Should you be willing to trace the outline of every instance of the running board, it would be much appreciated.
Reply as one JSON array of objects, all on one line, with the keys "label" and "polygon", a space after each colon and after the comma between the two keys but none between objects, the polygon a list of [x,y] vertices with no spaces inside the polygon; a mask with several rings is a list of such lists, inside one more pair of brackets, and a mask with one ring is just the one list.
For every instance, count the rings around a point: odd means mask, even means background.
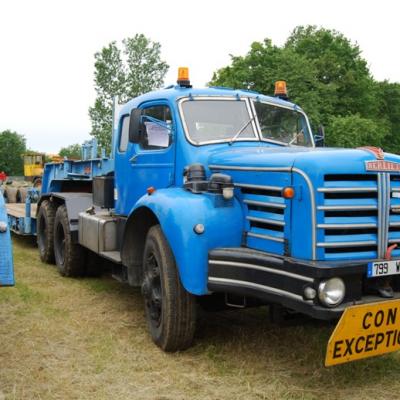
[{"label": "running board", "polygon": [[105,252],[100,252],[99,254],[100,256],[113,262],[119,264],[121,264],[121,256],[119,251],[107,251]]}]

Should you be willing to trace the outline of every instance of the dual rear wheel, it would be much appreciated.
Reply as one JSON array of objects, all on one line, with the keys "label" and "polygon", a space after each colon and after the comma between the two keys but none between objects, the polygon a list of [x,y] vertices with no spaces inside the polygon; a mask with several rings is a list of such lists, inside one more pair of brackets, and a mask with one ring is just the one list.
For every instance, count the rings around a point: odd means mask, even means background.
[{"label": "dual rear wheel", "polygon": [[65,204],[57,206],[48,200],[45,200],[41,203],[37,218],[37,239],[40,257],[43,262],[50,263],[55,263],[59,271],[62,276],[73,277],[81,276],[85,274],[86,254],[85,249],[77,243],[73,241],[66,207]]}]

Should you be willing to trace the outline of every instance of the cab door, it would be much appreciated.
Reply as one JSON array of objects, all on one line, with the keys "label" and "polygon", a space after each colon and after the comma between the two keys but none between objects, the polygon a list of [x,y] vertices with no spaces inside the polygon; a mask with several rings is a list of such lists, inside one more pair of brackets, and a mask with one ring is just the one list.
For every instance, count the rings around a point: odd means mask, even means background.
[{"label": "cab door", "polygon": [[119,125],[119,132],[115,155],[116,213],[123,215],[128,215],[135,203],[146,193],[147,188],[152,187],[159,189],[174,185],[175,143],[174,124],[171,109],[167,102],[146,102],[139,107],[142,111],[142,119],[144,123],[144,129],[139,143],[129,143],[129,115],[122,116]]}]

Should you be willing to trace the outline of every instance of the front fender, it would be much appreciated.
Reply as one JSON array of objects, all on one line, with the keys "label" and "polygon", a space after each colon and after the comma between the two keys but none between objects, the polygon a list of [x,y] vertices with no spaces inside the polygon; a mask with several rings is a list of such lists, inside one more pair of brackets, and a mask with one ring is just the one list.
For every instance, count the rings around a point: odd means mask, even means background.
[{"label": "front fender", "polygon": [[[136,204],[132,211],[133,212],[140,207],[147,207],[156,215],[175,257],[182,283],[186,290],[197,295],[207,294],[208,258],[208,252],[212,249],[219,247],[240,247],[243,229],[243,214],[240,204],[235,198],[229,201],[222,200],[222,196],[207,193],[201,194],[194,194],[180,188],[159,189],[151,195],[144,195]],[[196,224],[203,224],[205,229],[203,234],[196,234],[193,229]]]}]

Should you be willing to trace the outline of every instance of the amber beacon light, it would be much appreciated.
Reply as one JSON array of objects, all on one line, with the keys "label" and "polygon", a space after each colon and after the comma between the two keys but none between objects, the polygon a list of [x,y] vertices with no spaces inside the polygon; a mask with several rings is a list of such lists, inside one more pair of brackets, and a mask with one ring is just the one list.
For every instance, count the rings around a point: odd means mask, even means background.
[{"label": "amber beacon light", "polygon": [[288,97],[286,81],[280,80],[281,81],[276,81],[275,84],[274,96],[284,99],[288,99]]},{"label": "amber beacon light", "polygon": [[179,67],[178,72],[178,78],[177,82],[179,86],[184,87],[190,88],[191,87],[190,83],[189,74],[189,68],[187,67]]}]

